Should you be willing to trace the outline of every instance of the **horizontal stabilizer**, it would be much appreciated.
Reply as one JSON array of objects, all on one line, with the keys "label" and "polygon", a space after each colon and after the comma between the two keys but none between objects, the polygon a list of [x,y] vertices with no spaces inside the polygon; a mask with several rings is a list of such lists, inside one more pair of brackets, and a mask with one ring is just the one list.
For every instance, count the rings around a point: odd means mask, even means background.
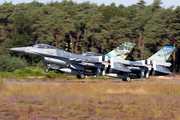
[{"label": "horizontal stabilizer", "polygon": [[167,68],[163,66],[157,65],[156,66],[154,70],[155,71],[166,74],[172,74],[172,72],[169,72],[171,71]]},{"label": "horizontal stabilizer", "polygon": [[142,61],[131,61],[131,66],[136,66],[143,67],[147,66],[143,63],[143,59]]},{"label": "horizontal stabilizer", "polygon": [[125,72],[129,73],[130,72],[132,71],[130,70],[127,68],[128,69],[124,68],[111,68],[114,70]]},{"label": "horizontal stabilizer", "polygon": [[167,74],[174,74],[172,72],[168,71],[154,70],[160,73]]}]

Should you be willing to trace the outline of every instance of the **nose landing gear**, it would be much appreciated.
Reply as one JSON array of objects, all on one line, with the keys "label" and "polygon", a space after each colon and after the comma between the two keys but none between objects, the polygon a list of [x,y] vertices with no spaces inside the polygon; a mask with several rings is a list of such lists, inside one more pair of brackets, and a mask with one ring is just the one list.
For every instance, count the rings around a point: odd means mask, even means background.
[{"label": "nose landing gear", "polygon": [[51,65],[49,64],[46,65],[48,66],[47,69],[45,69],[46,74],[48,71],[49,73],[49,69]]}]

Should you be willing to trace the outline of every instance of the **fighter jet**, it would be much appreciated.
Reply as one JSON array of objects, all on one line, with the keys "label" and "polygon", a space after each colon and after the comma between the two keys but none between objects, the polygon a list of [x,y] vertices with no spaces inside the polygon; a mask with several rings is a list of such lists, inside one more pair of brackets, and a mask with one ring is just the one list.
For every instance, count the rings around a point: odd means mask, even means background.
[{"label": "fighter jet", "polygon": [[[106,74],[111,77],[114,77],[123,79],[123,81],[131,81],[131,79],[140,78],[148,78],[150,74],[151,75],[162,74],[172,74],[169,69],[165,68],[171,66],[171,63],[165,62],[173,51],[174,47],[169,46],[165,46],[164,48],[148,59],[147,60],[135,61],[123,60],[128,56],[123,56],[120,58],[116,55],[120,53],[117,52],[121,52],[123,51],[118,51],[116,52],[112,51],[110,52],[106,55],[95,55],[91,56],[87,55],[81,55],[75,54],[55,48],[55,47],[45,44],[38,44],[28,47],[24,47],[12,48],[8,49],[10,50],[18,52],[22,52],[30,54],[39,55],[44,57],[44,62],[48,64],[48,68],[46,70],[47,73],[49,68],[59,70],[63,72],[77,75],[78,78],[85,78],[85,75],[91,75],[95,77]],[[171,52],[168,54],[162,54],[165,56],[160,56],[158,55],[167,50]],[[137,75],[129,75],[133,73]],[[92,72],[87,71],[87,70],[91,70]],[[59,67],[61,66],[65,67],[63,68]]]},{"label": "fighter jet", "polygon": [[[111,54],[108,53],[108,57],[106,54],[105,56],[98,53],[92,52],[87,52],[80,55],[71,53],[66,51],[61,50],[55,47],[45,44],[37,44],[29,47],[23,47],[11,48],[8,50],[19,52],[23,52],[28,54],[39,55],[44,57],[44,64],[45,62],[48,66],[48,68],[44,71],[47,72],[48,72],[50,68],[59,70],[63,72],[77,75],[77,78],[81,78],[84,79],[86,75],[91,75],[95,78],[100,75],[105,75],[109,63],[108,59],[111,57],[116,58],[116,54],[120,54],[122,52],[120,51],[119,51],[115,53],[114,52],[112,57]],[[129,47],[133,48],[135,45],[134,43],[130,43],[126,42],[117,48],[123,47],[124,45],[127,47],[128,53],[129,54],[132,49],[128,49],[129,46],[126,45],[132,45]],[[120,60],[121,59],[125,59],[127,56],[127,55],[125,56],[121,56]],[[87,71],[87,70],[91,70],[92,72]],[[63,68],[60,67],[63,66]]]},{"label": "fighter jet", "polygon": [[[110,61],[110,68],[107,75],[111,77],[120,78],[124,81],[131,81],[131,79],[140,78],[149,78],[149,75],[161,75],[172,74],[168,68],[166,68],[171,66],[171,63],[167,62],[166,62],[169,57],[175,48],[175,47],[170,46],[166,46],[163,48],[155,54],[146,60],[137,61],[119,60],[115,58],[111,58]],[[133,73],[135,75],[130,75]]]}]

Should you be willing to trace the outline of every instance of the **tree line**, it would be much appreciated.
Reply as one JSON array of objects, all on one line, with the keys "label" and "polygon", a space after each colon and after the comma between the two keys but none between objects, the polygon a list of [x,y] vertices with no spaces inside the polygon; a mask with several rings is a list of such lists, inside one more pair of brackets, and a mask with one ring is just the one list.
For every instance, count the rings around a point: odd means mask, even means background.
[{"label": "tree line", "polygon": [[49,44],[63,50],[70,51],[70,52],[80,54],[87,51],[97,52],[102,54],[106,54],[124,42],[132,42],[137,44],[128,58],[130,60],[139,60],[146,59],[165,46],[175,46],[176,48],[172,56],[169,61],[173,63],[173,72],[180,72],[180,5],[175,8],[171,7],[166,9],[160,6],[163,2],[160,0],[156,0],[150,5],[146,5],[146,1],[141,0],[137,3],[126,7],[123,4],[117,5],[113,3],[107,6],[103,4],[99,6],[93,3],[85,2],[77,4],[76,2],[64,0],[61,2],[52,2],[45,4],[34,1],[30,3],[24,3],[13,5],[15,4],[4,2],[0,7],[0,57],[10,54],[15,57],[24,58],[27,62],[29,66],[39,62],[42,58],[32,55],[25,55],[8,51],[4,48],[27,46],[30,46],[39,43]]}]

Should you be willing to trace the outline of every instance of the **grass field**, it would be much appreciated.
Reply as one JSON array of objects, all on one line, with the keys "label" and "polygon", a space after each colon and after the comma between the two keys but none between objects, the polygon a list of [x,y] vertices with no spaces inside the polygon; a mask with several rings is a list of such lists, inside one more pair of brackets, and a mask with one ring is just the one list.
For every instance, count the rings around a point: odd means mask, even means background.
[{"label": "grass field", "polygon": [[77,120],[91,119],[89,120],[104,119],[118,119],[127,120],[132,119],[136,120],[153,119],[171,119],[180,120],[180,84],[176,84],[160,83],[156,82],[139,84],[141,83],[123,83],[119,84],[105,83],[97,83],[88,82],[84,83],[64,84],[53,84],[55,83],[47,84],[0,84],[0,119],[6,120],[54,120],[65,120],[72,119]]}]

